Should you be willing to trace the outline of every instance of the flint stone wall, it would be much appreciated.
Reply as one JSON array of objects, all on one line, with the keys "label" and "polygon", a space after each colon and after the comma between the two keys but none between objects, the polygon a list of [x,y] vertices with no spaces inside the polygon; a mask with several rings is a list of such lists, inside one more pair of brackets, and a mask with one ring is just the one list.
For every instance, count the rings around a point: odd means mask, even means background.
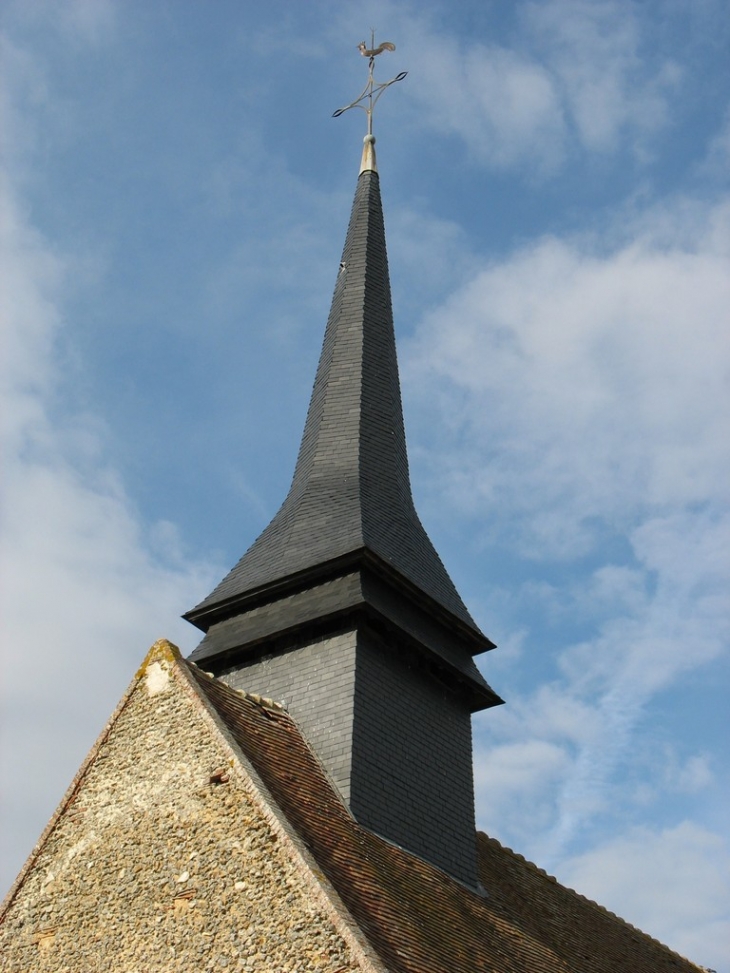
[{"label": "flint stone wall", "polygon": [[186,971],[275,971],[281,973],[348,973],[363,969],[316,894],[285,834],[274,826],[252,790],[251,780],[199,709],[199,704],[171,673],[174,662],[163,658],[150,663],[80,782],[75,795],[51,829],[39,854],[10,903],[0,929],[0,951],[4,973],[50,970],[59,973]]}]

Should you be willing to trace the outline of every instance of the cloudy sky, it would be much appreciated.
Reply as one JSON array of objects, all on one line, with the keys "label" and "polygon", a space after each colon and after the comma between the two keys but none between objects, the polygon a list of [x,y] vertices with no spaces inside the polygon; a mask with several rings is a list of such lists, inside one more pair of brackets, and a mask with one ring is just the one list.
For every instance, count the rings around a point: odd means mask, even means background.
[{"label": "cloudy sky", "polygon": [[2,526],[2,881],[8,887],[150,644],[163,635],[191,651],[198,633],[178,617],[204,597],[269,521],[289,487],[355,185],[365,118],[355,111],[333,121],[331,112],[360,93],[367,70],[355,47],[371,30],[398,45],[377,64],[381,79],[409,72],[380,102],[376,126],[414,491],[423,520],[473,615],[500,648],[481,660],[486,677],[508,703],[474,721],[479,826],[577,888],[697,961],[727,973],[730,932],[728,553],[730,549],[728,396],[730,85],[728,0],[590,0],[253,3],[249,0],[5,0],[2,15],[2,415],[4,504]]}]

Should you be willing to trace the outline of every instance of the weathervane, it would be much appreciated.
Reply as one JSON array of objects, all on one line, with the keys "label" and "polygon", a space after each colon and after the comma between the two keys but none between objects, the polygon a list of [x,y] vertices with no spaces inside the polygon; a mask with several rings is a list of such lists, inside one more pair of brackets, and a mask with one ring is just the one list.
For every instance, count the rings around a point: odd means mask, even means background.
[{"label": "weathervane", "polygon": [[401,72],[389,81],[382,83],[376,83],[373,76],[375,57],[385,51],[395,51],[395,44],[385,41],[376,48],[374,38],[374,30],[371,30],[371,43],[369,49],[364,41],[359,44],[358,48],[362,56],[369,58],[369,74],[367,83],[359,97],[349,104],[336,110],[331,117],[338,117],[349,109],[357,107],[362,109],[366,112],[368,125],[366,138],[374,141],[372,131],[372,112],[377,102],[385,89],[394,83],[402,80],[408,75],[406,71]]}]

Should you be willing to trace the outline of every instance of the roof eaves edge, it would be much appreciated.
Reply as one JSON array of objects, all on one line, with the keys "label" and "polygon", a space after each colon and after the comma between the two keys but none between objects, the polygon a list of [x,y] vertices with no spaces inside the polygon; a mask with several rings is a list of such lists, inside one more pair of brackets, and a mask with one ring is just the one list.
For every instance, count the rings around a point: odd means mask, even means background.
[{"label": "roof eaves edge", "polygon": [[330,560],[305,569],[275,581],[227,598],[203,608],[204,602],[184,614],[183,618],[204,632],[216,623],[282,594],[302,589],[326,577],[343,573],[355,566],[363,564],[375,572],[384,575],[393,585],[446,627],[456,629],[472,646],[472,655],[478,655],[496,648],[496,644],[480,631],[476,623],[469,625],[435,599],[422,590],[368,547],[360,547]]},{"label": "roof eaves edge", "polygon": [[700,971],[706,973],[706,969],[678,953],[662,942],[599,903],[567,885],[562,884],[557,878],[546,871],[524,856],[505,845],[485,832],[477,830],[477,836],[482,836],[488,841],[495,844],[503,851],[551,884],[556,885],[585,904],[589,905],[608,917],[647,939],[667,952]]}]

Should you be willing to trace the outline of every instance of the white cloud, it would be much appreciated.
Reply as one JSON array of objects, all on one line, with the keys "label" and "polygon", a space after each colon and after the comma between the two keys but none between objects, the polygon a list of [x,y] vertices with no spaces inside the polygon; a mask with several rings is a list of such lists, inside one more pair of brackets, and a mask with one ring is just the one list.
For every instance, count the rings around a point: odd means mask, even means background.
[{"label": "white cloud", "polygon": [[559,161],[563,136],[563,115],[550,79],[544,69],[515,52],[494,46],[476,45],[464,51],[444,49],[440,44],[432,43],[431,50],[425,42],[420,53],[430,66],[428,85],[416,91],[435,109],[429,121],[441,131],[455,131],[482,157],[503,168],[530,156],[549,169]]},{"label": "white cloud", "polygon": [[31,425],[43,421],[38,395],[44,388],[48,391],[51,381],[50,358],[54,331],[58,323],[58,315],[52,296],[56,289],[62,272],[62,263],[29,227],[11,194],[6,174],[0,175],[0,253],[6,275],[4,279],[14,284],[1,289],[0,304],[4,353],[0,362],[0,388],[4,396],[13,395],[13,408],[2,410],[2,430],[4,438],[13,440]]},{"label": "white cloud", "polygon": [[[554,810],[551,800],[545,796],[553,793],[569,767],[569,755],[563,746],[534,734],[499,745],[486,745],[478,733],[475,739],[475,785],[478,807],[483,809],[483,818],[477,825],[493,835],[503,834],[516,850],[524,851],[525,841],[534,833],[551,826]],[[500,830],[500,822],[512,820],[517,825],[510,830]]]},{"label": "white cloud", "polygon": [[[725,360],[727,344],[726,310],[730,303],[730,279],[717,220],[726,221],[729,210],[719,205],[707,216],[705,236],[696,247],[657,247],[646,241],[635,241],[608,255],[590,255],[588,241],[545,240],[484,271],[425,321],[409,355],[407,377],[414,389],[425,388],[436,398],[438,415],[448,414],[448,438],[437,445],[450,454],[441,483],[461,505],[468,505],[482,517],[498,506],[500,518],[522,519],[526,543],[546,557],[570,554],[588,545],[591,517],[625,525],[647,508],[719,501],[730,473],[726,452],[717,446],[729,438]],[[462,458],[465,443],[473,465],[466,466]]]},{"label": "white cloud", "polygon": [[50,0],[12,0],[8,5],[10,15],[16,23],[36,26],[42,29],[59,31],[67,42],[84,47],[97,47],[106,42],[115,29],[117,18],[117,4],[111,0],[65,0],[61,5]]},{"label": "white cloud", "polygon": [[629,916],[633,924],[645,929],[683,955],[716,969],[726,968],[730,926],[727,904],[730,899],[730,850],[721,837],[689,822],[683,822],[676,826],[659,832],[637,829],[598,848],[561,864],[558,876],[560,880],[620,914]]},{"label": "white cloud", "polygon": [[685,793],[695,793],[704,789],[713,782],[714,778],[711,766],[711,760],[707,754],[695,754],[684,762],[678,761],[674,755],[669,753],[666,771],[666,780],[669,787]]},{"label": "white cloud", "polygon": [[730,168],[730,107],[725,112],[722,122],[717,132],[710,142],[706,157],[701,167],[702,171],[705,175],[723,180],[727,178],[727,173]]},{"label": "white cloud", "polygon": [[[645,749],[636,746],[637,730],[650,704],[682,683],[686,675],[727,654],[730,522],[725,503],[728,468],[727,308],[730,304],[726,248],[728,208],[723,200],[702,213],[683,202],[634,219],[611,251],[583,240],[546,239],[486,268],[425,320],[406,352],[404,374],[439,463],[432,463],[432,489],[470,524],[485,523],[484,545],[510,543],[513,556],[531,567],[512,587],[511,603],[494,596],[488,604],[504,630],[513,616],[525,633],[520,665],[523,670],[542,649],[532,627],[537,604],[549,626],[573,618],[584,634],[552,651],[535,689],[505,690],[509,706],[485,714],[477,723],[476,774],[480,825],[551,870],[599,831],[627,826],[621,810],[647,807],[712,786],[711,767],[702,753],[653,759],[659,765],[648,775]],[[618,910],[656,935],[669,937],[653,915],[634,910],[630,895]],[[701,869],[704,844],[679,829],[671,840],[686,838],[697,853],[693,868]],[[577,869],[574,884],[605,900],[602,888],[592,892]],[[679,942],[690,945],[691,907]],[[560,559],[562,579],[548,568]]]},{"label": "white cloud", "polygon": [[[398,69],[406,67],[412,75],[400,93],[417,111],[419,127],[458,136],[474,158],[498,169],[518,168],[539,179],[557,170],[575,148],[604,155],[629,146],[639,160],[650,154],[652,137],[672,121],[673,97],[682,78],[682,67],[668,57],[646,57],[655,37],[654,25],[635,4],[621,0],[553,0],[514,5],[522,29],[514,32],[509,44],[497,44],[487,32],[460,39],[449,29],[449,19],[426,7],[417,9],[386,3],[379,4],[378,22],[387,23],[398,43]],[[338,10],[337,38],[361,22],[360,10]]]},{"label": "white cloud", "polygon": [[413,18],[403,30],[407,42],[402,53],[416,81],[406,87],[405,95],[416,107],[422,124],[439,132],[457,135],[477,158],[500,168],[528,162],[540,172],[552,171],[562,160],[566,133],[564,115],[550,75],[542,65],[520,52],[476,40],[470,44],[463,44],[419,18]]},{"label": "white cloud", "polygon": [[590,698],[582,698],[568,686],[551,683],[523,696],[511,694],[507,706],[478,717],[475,724],[475,778],[479,826],[543,865],[554,851],[557,830],[573,822],[578,811],[584,818],[599,809],[602,798],[601,788],[587,786],[584,772],[590,768],[581,757],[591,746],[594,750],[603,741],[604,721]]},{"label": "white cloud", "polygon": [[390,205],[388,209],[387,233],[390,270],[394,306],[398,307],[397,324],[421,313],[456,288],[464,284],[478,268],[477,259],[470,251],[464,230],[452,221],[440,219],[419,211]]},{"label": "white cloud", "polygon": [[[641,598],[621,582],[613,588],[609,601],[597,600],[589,638],[556,654],[561,676],[533,691],[508,693],[508,707],[482,715],[476,724],[476,781],[481,825],[550,870],[558,869],[564,856],[583,841],[597,821],[624,829],[621,810],[637,803],[667,809],[673,794],[696,794],[714,783],[707,754],[646,753],[635,741],[646,707],[657,695],[680,683],[685,673],[709,663],[727,651],[729,623],[726,593],[730,585],[726,554],[730,540],[730,517],[720,521],[708,516],[687,514],[644,522],[632,536],[638,566],[627,573],[640,579]],[[596,586],[595,574],[573,590],[574,605],[581,606],[583,588],[589,592]],[[642,926],[641,912],[634,912],[632,899],[616,910]],[[606,573],[619,574],[602,565],[596,572],[604,582]],[[660,928],[648,923],[642,927],[661,937]],[[602,898],[576,881],[576,887]],[[526,651],[521,665],[531,665]]]},{"label": "white cloud", "polygon": [[591,151],[605,152],[615,150],[624,131],[631,131],[640,146],[643,137],[664,126],[668,120],[671,96],[681,78],[681,70],[676,63],[666,59],[656,67],[648,69],[646,56],[639,52],[647,39],[642,33],[651,26],[640,18],[635,4],[611,0],[587,3],[582,0],[551,0],[547,2],[525,4],[523,14],[539,56],[547,61],[561,98],[583,145]]},{"label": "white cloud", "polygon": [[635,700],[637,705],[672,683],[681,673],[713,659],[725,649],[728,631],[729,613],[725,595],[730,581],[730,568],[726,554],[730,540],[730,518],[684,511],[670,517],[649,519],[629,535],[643,579],[654,578],[653,592],[636,603],[615,604],[594,638],[562,653],[562,668],[573,685],[591,687],[609,680],[625,700]]},{"label": "white cloud", "polygon": [[59,362],[55,351],[59,333],[65,326],[63,303],[69,287],[69,262],[34,230],[5,177],[0,194],[0,276],[4,282],[0,312],[3,354],[1,371],[4,510],[0,535],[0,588],[3,661],[2,710],[6,723],[0,760],[4,847],[2,885],[10,883],[155,634],[167,636],[190,649],[197,640],[194,630],[176,618],[224,573],[183,556],[181,541],[171,524],[145,526],[104,454],[104,430],[89,416],[60,417],[49,407],[59,389]]}]

